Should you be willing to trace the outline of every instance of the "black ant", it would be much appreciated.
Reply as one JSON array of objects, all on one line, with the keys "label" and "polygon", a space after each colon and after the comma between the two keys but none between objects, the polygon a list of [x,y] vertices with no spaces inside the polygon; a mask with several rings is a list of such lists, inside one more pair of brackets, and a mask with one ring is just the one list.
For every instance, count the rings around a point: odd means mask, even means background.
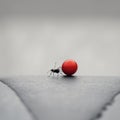
[{"label": "black ant", "polygon": [[53,69],[49,69],[51,70],[47,72],[50,72],[50,76],[49,74],[50,77],[53,73],[53,77],[55,72],[57,75],[62,74],[63,75],[61,71],[61,67],[55,68],[56,64],[56,62]]}]

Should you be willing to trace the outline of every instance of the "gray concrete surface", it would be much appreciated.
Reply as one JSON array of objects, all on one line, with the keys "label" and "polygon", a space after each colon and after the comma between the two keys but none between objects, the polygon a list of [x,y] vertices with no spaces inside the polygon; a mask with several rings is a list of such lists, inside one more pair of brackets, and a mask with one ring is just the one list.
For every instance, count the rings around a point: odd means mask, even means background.
[{"label": "gray concrete surface", "polygon": [[103,111],[103,113],[102,117],[101,117],[96,120],[119,120],[120,118],[120,95],[117,95],[119,96],[115,96],[117,97],[115,98],[113,103],[112,104],[112,105],[107,106],[105,111]]},{"label": "gray concrete surface", "polygon": [[28,111],[27,111],[25,107],[19,98],[13,90],[6,85],[1,82],[0,83],[0,120],[32,120],[31,117],[31,116]]},{"label": "gray concrete surface", "polygon": [[[26,111],[19,111],[14,113],[16,114],[13,114],[13,118],[10,120],[16,120],[16,116],[22,114],[19,117],[20,120],[27,120],[27,118],[22,118],[23,116],[27,116],[26,112],[27,114],[29,111],[29,117],[30,115],[32,120],[93,120],[104,117],[104,115],[101,117],[100,115],[107,111],[105,109],[108,105],[112,106],[114,98],[119,94],[120,90],[120,77],[95,77],[85,76],[73,77],[69,78],[60,76],[60,77],[53,76],[55,77],[39,76],[30,76],[26,77],[18,76],[20,77],[6,78],[1,78],[1,85],[6,86],[6,87],[10,93],[10,91],[12,92],[16,95],[17,99],[12,98],[14,102],[21,101],[21,105],[25,107]],[[8,104],[7,106],[5,103],[3,108],[1,107],[0,108],[0,112],[4,108],[4,112],[5,111],[9,108],[7,107],[13,108],[10,106],[12,102],[7,99]],[[10,111],[5,114],[0,115],[0,120],[7,120],[11,111]],[[16,105],[14,108],[14,111],[20,107]],[[1,93],[5,93],[4,89]],[[1,97],[2,99],[5,100],[2,95]],[[116,118],[116,120],[119,120],[120,118]],[[108,119],[111,120],[113,119]]]}]

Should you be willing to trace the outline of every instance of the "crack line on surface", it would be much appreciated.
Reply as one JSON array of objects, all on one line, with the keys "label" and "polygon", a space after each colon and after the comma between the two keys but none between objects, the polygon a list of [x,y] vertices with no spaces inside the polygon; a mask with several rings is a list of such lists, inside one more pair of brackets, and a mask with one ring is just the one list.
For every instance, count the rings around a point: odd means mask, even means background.
[{"label": "crack line on surface", "polygon": [[114,104],[115,100],[115,99],[119,94],[120,96],[120,91],[118,91],[110,100],[110,101],[105,104],[101,109],[99,113],[91,119],[89,120],[99,120],[102,116],[103,118],[103,113],[107,111],[108,109],[107,108],[108,106],[112,106]]},{"label": "crack line on surface", "polygon": [[7,83],[2,80],[0,80],[0,82],[7,86],[8,88],[12,90],[19,99],[28,112],[32,118],[34,120],[39,120],[32,111],[29,107],[24,101],[17,91],[11,86]]}]

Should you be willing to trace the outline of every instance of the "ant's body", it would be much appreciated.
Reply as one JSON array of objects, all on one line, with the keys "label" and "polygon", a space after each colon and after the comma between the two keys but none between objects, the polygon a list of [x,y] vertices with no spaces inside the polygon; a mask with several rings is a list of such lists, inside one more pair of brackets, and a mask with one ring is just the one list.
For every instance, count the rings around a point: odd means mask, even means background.
[{"label": "ant's body", "polygon": [[50,71],[54,73],[59,73],[60,71],[60,69],[58,68],[56,69],[51,69]]},{"label": "ant's body", "polygon": [[55,69],[56,64],[55,63],[54,69],[50,69],[49,73],[50,71],[50,75],[48,76],[51,76],[53,74],[54,77],[54,73],[59,74],[57,75],[62,74],[61,69],[61,67],[59,67]]}]

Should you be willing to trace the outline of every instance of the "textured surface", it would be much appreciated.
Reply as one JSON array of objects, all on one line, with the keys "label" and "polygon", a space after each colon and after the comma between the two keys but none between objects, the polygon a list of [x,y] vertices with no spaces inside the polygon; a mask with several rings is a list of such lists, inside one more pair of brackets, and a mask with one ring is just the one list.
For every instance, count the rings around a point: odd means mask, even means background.
[{"label": "textured surface", "polygon": [[[31,76],[27,77],[21,77],[7,78],[1,79],[0,88],[0,100],[1,98],[0,104],[0,120],[16,120],[16,116],[17,117],[21,120],[31,120],[29,119],[36,120],[93,120],[100,116],[100,115],[105,108],[108,104],[112,103],[113,100],[120,91],[120,78],[118,77],[70,77],[72,78],[64,77],[55,77],[35,76]],[[9,112],[8,109],[12,109]],[[8,97],[3,97],[4,95]],[[13,117],[8,117],[11,115]]]},{"label": "textured surface", "polygon": [[32,120],[31,117],[31,116],[28,111],[27,111],[25,107],[19,98],[11,88],[10,88],[4,84],[0,82],[0,120]]}]

